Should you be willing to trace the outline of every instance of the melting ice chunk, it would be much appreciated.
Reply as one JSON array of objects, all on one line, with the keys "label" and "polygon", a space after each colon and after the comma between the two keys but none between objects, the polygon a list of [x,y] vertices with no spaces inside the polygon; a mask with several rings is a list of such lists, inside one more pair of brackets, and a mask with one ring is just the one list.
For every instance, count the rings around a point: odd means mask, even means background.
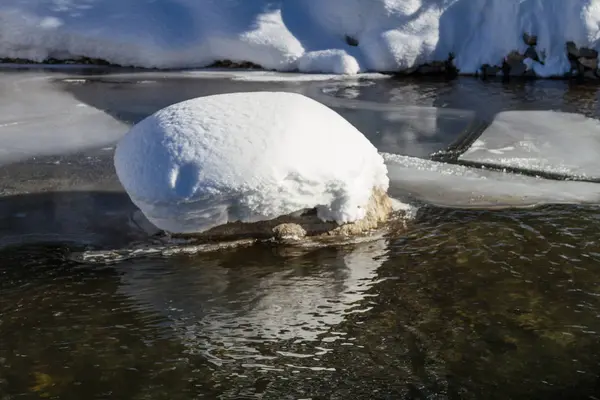
[{"label": "melting ice chunk", "polygon": [[600,202],[600,184],[583,182],[552,180],[474,168],[384,153],[390,181],[389,195],[401,199],[414,199],[439,206],[481,208],[512,207],[522,207],[546,204],[565,204],[596,203]]}]

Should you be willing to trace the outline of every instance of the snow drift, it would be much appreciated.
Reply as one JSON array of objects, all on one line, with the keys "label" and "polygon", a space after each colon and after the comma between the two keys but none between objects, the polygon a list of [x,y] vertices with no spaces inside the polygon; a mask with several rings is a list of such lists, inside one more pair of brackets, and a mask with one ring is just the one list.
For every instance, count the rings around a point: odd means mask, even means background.
[{"label": "snow drift", "polygon": [[205,67],[218,60],[246,61],[258,64],[265,68],[285,71],[297,69],[306,72],[354,73],[367,70],[395,71],[433,60],[445,60],[451,51],[456,55],[455,64],[464,73],[475,73],[483,64],[498,65],[511,50],[524,51],[526,46],[521,37],[525,32],[538,36],[537,48],[544,57],[544,75],[560,75],[568,71],[570,66],[565,53],[565,42],[572,41],[579,46],[597,48],[600,31],[600,0],[251,0],[3,0],[0,5],[0,57],[21,58],[38,61],[48,58],[72,58],[82,56],[104,59],[115,64],[162,68]]},{"label": "snow drift", "polygon": [[115,166],[119,179],[134,202],[154,225],[171,233],[197,233],[231,222],[260,222],[316,207],[318,217],[324,221],[334,221],[340,224],[366,219],[374,190],[386,191],[388,187],[387,171],[383,159],[365,136],[333,110],[302,95],[282,92],[256,92],[215,95],[193,99],[166,107],[134,126],[118,144],[115,155]]}]

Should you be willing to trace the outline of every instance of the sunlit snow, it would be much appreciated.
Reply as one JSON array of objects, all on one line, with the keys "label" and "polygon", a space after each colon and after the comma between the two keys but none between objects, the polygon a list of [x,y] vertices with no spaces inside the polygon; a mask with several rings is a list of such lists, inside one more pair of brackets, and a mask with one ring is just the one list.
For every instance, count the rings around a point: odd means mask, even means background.
[{"label": "sunlit snow", "polygon": [[333,110],[303,95],[283,92],[248,92],[216,95],[196,98],[166,107],[135,125],[118,144],[115,155],[115,166],[119,178],[132,200],[156,227],[175,233],[196,233],[230,222],[258,222],[316,207],[319,219],[341,223],[354,222],[365,217],[368,202],[374,189],[387,190],[388,181],[383,160],[365,136]]},{"label": "sunlit snow", "polygon": [[573,41],[579,46],[596,47],[600,31],[600,0],[277,0],[233,0],[225,1],[203,0],[3,0],[0,4],[0,57],[20,58],[41,61],[49,57],[61,58],[92,57],[123,65],[166,68],[205,67],[218,60],[249,61],[269,69],[284,71],[323,72],[351,74],[361,71],[393,71],[431,60],[445,60],[452,51],[456,56],[456,64],[463,73],[475,73],[483,64],[498,65],[511,50],[525,51],[526,46],[521,38],[524,32],[538,36],[537,50],[545,59],[542,74],[561,75],[570,69],[565,50],[565,41]]}]

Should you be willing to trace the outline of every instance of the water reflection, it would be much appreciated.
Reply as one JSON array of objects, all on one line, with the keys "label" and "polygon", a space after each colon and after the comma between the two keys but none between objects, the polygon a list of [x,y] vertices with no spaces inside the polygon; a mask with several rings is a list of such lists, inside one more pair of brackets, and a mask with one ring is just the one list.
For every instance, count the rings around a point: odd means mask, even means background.
[{"label": "water reflection", "polygon": [[[192,259],[182,258],[171,260],[158,267],[151,264],[138,263],[121,265],[123,284],[119,290],[125,295],[166,316],[190,353],[203,355],[217,365],[235,364],[268,369],[280,368],[287,363],[313,368],[321,368],[319,357],[327,353],[332,342],[353,340],[336,331],[336,327],[350,314],[369,312],[368,291],[377,281],[377,270],[388,257],[387,240],[382,240],[339,249],[294,250],[305,254],[282,254],[261,246],[239,250],[216,257],[212,255],[201,255]],[[299,352],[298,346],[311,342],[310,346]],[[276,348],[265,348],[265,343],[273,342]],[[281,357],[289,361],[272,361]]]}]

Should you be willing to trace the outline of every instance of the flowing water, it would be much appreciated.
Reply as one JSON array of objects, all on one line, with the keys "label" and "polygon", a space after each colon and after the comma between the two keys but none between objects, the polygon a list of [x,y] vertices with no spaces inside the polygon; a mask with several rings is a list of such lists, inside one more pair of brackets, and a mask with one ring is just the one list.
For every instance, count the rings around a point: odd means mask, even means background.
[{"label": "flowing water", "polygon": [[[88,249],[117,248],[144,237],[131,226],[132,206],[115,181],[110,164],[111,148],[95,148],[68,155],[49,155],[8,163],[0,168],[4,196],[0,200],[0,399],[596,399],[600,399],[600,210],[594,206],[554,206],[515,210],[469,210],[421,206],[407,232],[366,243],[319,249],[290,249],[265,244],[202,254],[139,258],[106,265],[74,262],[72,254]],[[565,82],[502,83],[460,79],[452,82],[372,80],[357,82],[233,82],[221,79],[155,78],[134,79],[127,77],[58,83],[78,99],[130,124],[165,105],[194,96],[237,90],[294,90],[329,103],[359,127],[382,151],[424,157],[449,145],[465,130],[490,121],[496,113],[506,110],[554,109],[598,116],[597,87],[572,86]]]}]

